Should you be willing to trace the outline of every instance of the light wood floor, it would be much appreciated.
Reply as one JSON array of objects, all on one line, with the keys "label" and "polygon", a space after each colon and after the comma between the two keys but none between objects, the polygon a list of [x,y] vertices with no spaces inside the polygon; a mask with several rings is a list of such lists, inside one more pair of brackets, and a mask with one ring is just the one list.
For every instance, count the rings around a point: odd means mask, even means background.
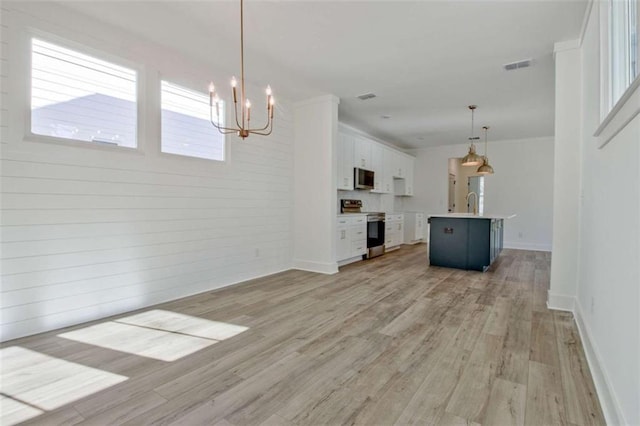
[{"label": "light wood floor", "polygon": [[[572,314],[545,309],[550,259],[549,253],[505,250],[488,273],[469,272],[428,266],[426,245],[409,246],[375,259],[343,267],[338,275],[328,276],[298,271],[291,271],[155,307],[143,316],[129,315],[5,343],[3,350],[15,350],[10,362],[18,365],[30,356],[43,356],[62,361],[79,377],[90,374],[94,381],[111,380],[101,391],[86,385],[55,390],[60,406],[50,400],[48,410],[17,384],[2,396],[12,404],[17,401],[45,412],[27,422],[46,424],[111,424],[307,425],[340,424],[389,425],[393,424],[578,425],[605,424]],[[183,338],[175,345],[166,339]],[[47,387],[61,383],[57,377]]]}]

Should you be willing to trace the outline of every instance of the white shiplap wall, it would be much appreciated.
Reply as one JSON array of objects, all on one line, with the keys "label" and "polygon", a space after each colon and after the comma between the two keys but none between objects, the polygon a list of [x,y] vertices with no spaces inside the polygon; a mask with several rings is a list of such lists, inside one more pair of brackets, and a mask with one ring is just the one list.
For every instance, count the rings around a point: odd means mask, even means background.
[{"label": "white shiplap wall", "polygon": [[[161,47],[135,40],[136,49],[147,56],[124,57],[139,64],[144,80],[141,137],[138,150],[117,149],[30,140],[23,135],[26,98],[12,89],[26,86],[21,62],[26,27],[36,28],[97,49],[134,42],[134,37],[95,22],[83,24],[92,28],[92,36],[77,34],[68,29],[74,17],[67,13],[51,14],[52,5],[47,5],[48,11],[23,13],[15,2],[2,4],[1,100],[1,251],[2,262],[1,335],[2,341],[82,322],[213,289],[291,267],[292,236],[291,221],[293,165],[292,111],[279,99],[276,127],[271,137],[251,137],[244,141],[229,138],[229,162],[223,163],[159,154],[158,88],[160,75],[175,76],[180,84],[204,76],[208,70]],[[118,40],[110,40],[111,34],[117,34]]]}]

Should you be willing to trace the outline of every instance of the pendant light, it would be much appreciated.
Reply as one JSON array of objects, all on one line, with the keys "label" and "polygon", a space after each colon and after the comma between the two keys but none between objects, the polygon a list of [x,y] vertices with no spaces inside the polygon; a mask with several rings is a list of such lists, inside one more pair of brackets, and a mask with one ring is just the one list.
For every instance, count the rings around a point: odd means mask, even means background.
[{"label": "pendant light", "polygon": [[480,166],[483,162],[482,156],[477,155],[475,145],[472,141],[479,140],[479,137],[474,137],[473,133],[474,127],[474,112],[477,107],[476,105],[469,105],[468,107],[471,111],[472,116],[471,121],[471,137],[469,137],[469,141],[471,141],[468,154],[462,158],[462,166]]},{"label": "pendant light", "polygon": [[483,157],[483,165],[482,165],[478,168],[477,173],[483,175],[493,174],[494,172],[493,168],[489,163],[487,153],[487,149],[488,145],[487,140],[487,132],[489,128],[488,126],[483,126],[483,128],[485,135],[485,154]]},{"label": "pendant light", "polygon": [[[224,127],[219,125],[220,119],[220,106],[221,102],[212,82],[209,87],[210,103],[210,119],[211,123],[220,133],[224,134],[235,133],[243,139],[247,138],[250,134],[263,135],[269,135],[272,131],[275,102],[270,85],[266,89],[266,125],[258,127],[251,127],[251,102],[247,97],[245,91],[244,52],[244,23],[243,4],[244,0],[240,0],[240,114],[238,111],[238,96],[236,87],[239,83],[234,76],[231,81],[235,115],[235,127]],[[213,119],[214,115],[214,108],[216,120]]]}]

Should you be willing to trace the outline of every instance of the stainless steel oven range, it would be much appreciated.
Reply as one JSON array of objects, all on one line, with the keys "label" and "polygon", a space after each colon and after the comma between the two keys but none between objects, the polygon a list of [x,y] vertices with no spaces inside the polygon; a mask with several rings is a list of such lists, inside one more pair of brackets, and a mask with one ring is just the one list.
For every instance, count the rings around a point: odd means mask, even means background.
[{"label": "stainless steel oven range", "polygon": [[385,254],[385,212],[362,212],[362,200],[357,200],[341,199],[341,213],[345,214],[352,213],[365,213],[367,216],[367,252],[365,256],[367,259]]}]

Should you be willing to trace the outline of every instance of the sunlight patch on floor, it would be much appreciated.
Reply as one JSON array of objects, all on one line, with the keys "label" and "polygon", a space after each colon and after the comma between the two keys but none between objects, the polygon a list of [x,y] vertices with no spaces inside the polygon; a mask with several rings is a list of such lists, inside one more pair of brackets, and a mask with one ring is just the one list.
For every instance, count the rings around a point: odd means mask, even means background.
[{"label": "sunlight patch on floor", "polygon": [[241,326],[227,323],[208,320],[179,313],[162,310],[151,310],[142,313],[115,320],[116,322],[123,323],[178,333],[191,336],[217,340],[219,341],[224,340],[246,331],[248,327]]},{"label": "sunlight patch on floor", "polygon": [[243,332],[249,328],[231,324],[203,319],[173,312],[160,310],[153,310],[57,335],[60,337],[105,348],[169,362],[176,360]]},{"label": "sunlight patch on floor", "polygon": [[3,396],[1,402],[1,419],[0,424],[10,424],[28,419],[43,413],[41,410],[52,410],[129,379],[125,376],[115,374],[50,356],[21,347],[13,346],[0,349],[0,392]]},{"label": "sunlight patch on floor", "polygon": [[0,395],[0,424],[5,425],[14,425],[16,424],[38,416],[44,413],[44,411],[35,408],[23,403],[17,401],[11,398],[5,397],[4,395]]}]

